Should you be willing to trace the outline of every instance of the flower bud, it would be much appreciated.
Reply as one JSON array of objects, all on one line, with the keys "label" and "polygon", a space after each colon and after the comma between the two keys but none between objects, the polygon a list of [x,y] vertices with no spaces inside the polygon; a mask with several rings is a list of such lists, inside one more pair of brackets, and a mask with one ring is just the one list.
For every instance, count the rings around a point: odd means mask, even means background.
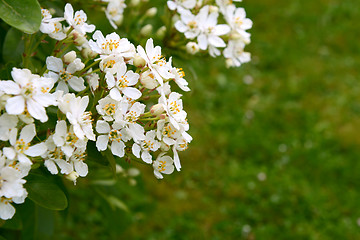
[{"label": "flower bud", "polygon": [[161,119],[166,119],[167,117],[167,115],[165,114],[160,114],[159,117]]},{"label": "flower bud", "polygon": [[152,106],[150,110],[151,114],[155,116],[157,116],[161,114],[165,111],[163,105],[161,104],[156,104]]},{"label": "flower bud", "polygon": [[143,68],[146,64],[146,62],[140,55],[136,54],[133,61],[133,65],[138,68]]},{"label": "flower bud", "polygon": [[219,8],[216,6],[210,5],[209,8],[209,12],[212,13],[218,13],[219,12]]},{"label": "flower bud", "polygon": [[67,53],[62,57],[63,62],[68,65],[76,59],[76,53],[75,51],[71,51]]},{"label": "flower bud", "polygon": [[95,52],[90,49],[91,48],[86,47],[81,50],[81,55],[86,59],[92,59],[96,57],[99,54]]},{"label": "flower bud", "polygon": [[143,86],[148,89],[153,89],[157,87],[158,85],[158,83],[153,74],[150,70],[148,70],[146,71],[140,75],[140,81]]},{"label": "flower bud", "polygon": [[231,58],[227,58],[225,63],[227,68],[233,67],[234,65],[234,63],[232,59]]},{"label": "flower bud", "polygon": [[153,8],[150,8],[146,11],[145,16],[150,17],[154,17],[157,13],[157,8],[155,7],[151,7]]},{"label": "flower bud", "polygon": [[141,0],[131,0],[130,5],[131,6],[135,6],[139,5],[140,1]]},{"label": "flower bud", "polygon": [[203,0],[198,0],[195,7],[197,8],[201,8],[203,4]]},{"label": "flower bud", "polygon": [[145,26],[141,28],[140,32],[140,36],[141,35],[145,37],[149,36],[151,34],[153,27],[151,24],[149,24],[145,25]]},{"label": "flower bud", "polygon": [[158,38],[163,39],[165,35],[166,31],[166,27],[164,26],[160,27],[156,32],[156,35]]},{"label": "flower bud", "polygon": [[69,180],[74,182],[74,185],[76,185],[76,181],[79,176],[79,174],[75,171],[74,171],[69,174],[65,175],[65,178]]},{"label": "flower bud", "polygon": [[124,171],[124,169],[119,165],[117,164],[115,165],[116,169],[116,173],[123,173]]},{"label": "flower bud", "polygon": [[120,26],[122,24],[123,20],[123,15],[119,15],[118,17],[119,18],[114,21],[117,26]]},{"label": "flower bud", "polygon": [[195,42],[188,42],[186,45],[186,49],[188,53],[193,55],[197,53],[198,51],[199,53],[199,47],[197,43]]},{"label": "flower bud", "polygon": [[73,30],[69,35],[70,38],[72,36],[73,37],[73,41],[75,45],[79,46],[83,45],[87,41],[85,37],[75,30]]},{"label": "flower bud", "polygon": [[129,168],[128,171],[128,176],[132,177],[136,177],[136,176],[140,175],[140,171],[136,168]]},{"label": "flower bud", "polygon": [[163,142],[161,142],[161,144],[160,149],[165,152],[169,151],[170,147],[170,146]]},{"label": "flower bud", "polygon": [[49,8],[49,11],[51,15],[54,15],[56,12],[57,11],[53,8]]}]

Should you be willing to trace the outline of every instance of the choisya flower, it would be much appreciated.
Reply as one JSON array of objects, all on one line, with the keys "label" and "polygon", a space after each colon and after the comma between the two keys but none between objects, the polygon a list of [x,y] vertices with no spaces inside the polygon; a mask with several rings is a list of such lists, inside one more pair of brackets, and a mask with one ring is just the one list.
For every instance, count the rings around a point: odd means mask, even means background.
[{"label": "choisya flower", "polygon": [[72,93],[68,93],[59,98],[59,109],[64,113],[71,124],[72,124],[75,135],[80,139],[83,140],[87,138],[90,140],[95,141],[95,136],[93,132],[92,125],[92,121],[91,112],[87,112],[85,111],[87,107],[89,102],[89,96],[81,97],[77,97]]},{"label": "choisya flower", "polygon": [[41,77],[37,75],[33,74],[27,69],[21,69],[13,68],[11,74],[14,80],[0,81],[0,90],[7,94],[12,95],[7,101],[5,106],[7,114],[15,115],[19,115],[23,113],[26,109],[32,117],[41,121],[41,122],[45,122],[49,119],[44,108],[52,105],[56,105],[55,97],[48,92],[53,88],[54,83],[53,79]]},{"label": "choisya flower", "polygon": [[118,28],[116,24],[122,20],[123,16],[124,9],[126,8],[125,0],[102,0],[105,2],[109,2],[109,3],[106,8],[105,13],[105,14],[109,21],[112,27],[116,29]]},{"label": "choisya flower", "polygon": [[144,162],[151,164],[152,162],[152,157],[150,153],[150,151],[156,151],[160,148],[160,144],[161,145],[159,141],[155,140],[156,134],[155,130],[151,130],[146,133],[145,138],[144,140],[139,141],[139,143],[134,143],[132,147],[132,153],[138,158],[140,158],[140,151],[141,153],[141,157]]},{"label": "choisya flower", "polygon": [[125,63],[120,63],[116,69],[116,77],[115,77],[109,72],[107,72],[106,77],[106,81],[109,88],[110,90],[109,96],[115,100],[120,101],[122,97],[121,94],[122,93],[126,96],[133,99],[137,99],[141,97],[142,93],[136,88],[130,86],[134,86],[137,83],[139,78],[139,74],[133,72],[132,70],[128,71]]},{"label": "choisya flower", "polygon": [[100,54],[101,59],[103,59],[108,56],[113,55],[120,56],[126,59],[133,58],[135,53],[135,49],[134,45],[129,42],[128,39],[124,38],[120,38],[120,36],[114,32],[114,33],[109,34],[104,37],[101,31],[97,30],[93,35],[93,39],[96,41],[90,40],[89,39],[89,44],[92,50]]},{"label": "choisya flower", "polygon": [[42,9],[41,11],[42,15],[42,19],[40,27],[40,31],[43,33],[47,34],[52,38],[56,39],[57,40],[63,40],[65,37],[66,39],[66,35],[63,31],[63,28],[61,23],[59,23],[65,19],[63,18],[52,18],[52,15],[51,15],[49,10],[45,9]]},{"label": "choisya flower", "polygon": [[11,160],[18,160],[22,164],[31,166],[32,162],[27,156],[33,157],[42,155],[47,149],[45,143],[41,143],[31,146],[30,147],[30,143],[36,134],[35,128],[35,124],[26,125],[21,131],[19,137],[17,140],[18,128],[13,128],[10,133],[9,142],[12,147],[4,147],[3,152],[6,157]]},{"label": "choisya flower", "polygon": [[170,10],[176,10],[180,12],[181,11],[184,9],[192,9],[194,8],[196,4],[196,0],[169,0],[168,2],[167,0],[167,5]]},{"label": "choisya flower", "polygon": [[68,85],[74,90],[78,92],[83,90],[86,88],[84,84],[84,80],[82,77],[78,77],[73,75],[74,73],[83,69],[85,65],[81,61],[78,57],[73,61],[65,68],[63,66],[63,62],[61,58],[57,58],[52,56],[46,58],[47,69],[50,70],[48,74],[44,75],[51,78],[58,82],[56,89],[57,91],[60,90],[68,94],[69,90]]},{"label": "choisya flower", "polygon": [[97,123],[96,127],[96,131],[101,134],[104,134],[98,136],[96,143],[97,148],[99,151],[103,151],[107,149],[109,142],[111,143],[110,148],[112,153],[117,156],[122,157],[123,157],[125,153],[124,148],[125,150],[125,144],[123,143],[131,139],[131,137],[129,133],[128,134],[128,130],[119,124],[113,124],[110,128],[110,126],[107,122],[100,120]]},{"label": "choisya flower", "polygon": [[92,32],[95,30],[95,26],[94,25],[90,25],[86,23],[87,19],[87,16],[83,10],[77,11],[75,13],[71,4],[67,3],[65,6],[65,10],[64,15],[65,20],[67,21],[69,25],[75,29],[75,30],[83,35],[84,35],[88,32]]},{"label": "choisya flower", "polygon": [[251,60],[251,56],[249,52],[245,52],[244,50],[245,44],[243,41],[229,41],[228,44],[227,48],[224,49],[223,53],[224,57],[228,59],[229,61],[227,62],[229,67],[231,66],[235,66],[237,67],[241,65],[243,63],[249,62]]},{"label": "choisya flower", "polygon": [[166,156],[165,153],[160,153],[155,161],[153,162],[154,174],[156,178],[161,179],[163,178],[162,174],[171,174],[174,170],[173,160],[170,156]]},{"label": "choisya flower", "polygon": [[150,39],[148,39],[145,47],[146,51],[145,51],[143,47],[139,45],[137,48],[138,53],[145,61],[147,65],[152,72],[155,77],[158,81],[161,86],[163,85],[164,81],[163,79],[169,79],[174,77],[174,75],[173,74],[169,72],[168,66],[165,61],[166,60],[162,59],[161,52],[161,47],[159,46],[154,47],[153,40],[151,37]]}]

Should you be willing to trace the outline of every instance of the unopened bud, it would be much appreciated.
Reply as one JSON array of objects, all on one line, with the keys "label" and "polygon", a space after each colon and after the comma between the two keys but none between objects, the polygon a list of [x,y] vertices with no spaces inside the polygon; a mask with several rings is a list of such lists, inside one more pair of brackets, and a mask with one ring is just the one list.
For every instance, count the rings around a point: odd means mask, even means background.
[{"label": "unopened bud", "polygon": [[140,75],[140,81],[143,86],[148,89],[153,89],[157,87],[158,85],[158,83],[153,74],[150,70],[148,70],[146,71]]},{"label": "unopened bud", "polygon": [[209,12],[211,13],[215,13],[219,12],[219,8],[216,6],[210,5],[209,8]]},{"label": "unopened bud", "polygon": [[132,177],[136,177],[136,176],[140,175],[140,171],[136,168],[129,168],[128,171],[128,176]]},{"label": "unopened bud", "polygon": [[156,32],[157,37],[161,39],[163,39],[165,35],[166,31],[166,27],[164,26],[163,26],[159,28]]},{"label": "unopened bud", "polygon": [[69,64],[75,60],[76,58],[76,53],[75,51],[71,51],[67,53],[62,57],[63,62],[68,65]]},{"label": "unopened bud", "polygon": [[150,35],[152,31],[153,27],[151,24],[149,24],[145,25],[145,26],[141,28],[140,32],[140,36],[141,35],[145,37]]},{"label": "unopened bud", "polygon": [[197,8],[201,8],[203,4],[203,0],[198,0],[195,7]]},{"label": "unopened bud", "polygon": [[120,26],[122,24],[123,20],[123,15],[119,15],[118,17],[119,18],[114,21],[117,26]]},{"label": "unopened bud", "polygon": [[145,16],[150,17],[154,17],[157,13],[157,8],[155,7],[151,7],[153,8],[150,8],[146,11]]},{"label": "unopened bud", "polygon": [[86,40],[85,36],[84,36],[78,32],[74,30],[68,35],[73,37],[73,41],[75,45],[80,46],[84,44],[87,40]]},{"label": "unopened bud", "polygon": [[74,182],[74,185],[76,185],[76,181],[79,176],[79,174],[75,171],[74,171],[69,174],[65,175],[65,178],[69,180]]},{"label": "unopened bud", "polygon": [[146,64],[146,62],[140,55],[136,54],[133,60],[133,65],[138,68],[143,68]]},{"label": "unopened bud", "polygon": [[163,105],[161,104],[156,104],[152,106],[150,110],[151,114],[155,116],[157,116],[161,114],[165,111]]},{"label": "unopened bud", "polygon": [[86,59],[92,59],[94,58],[99,54],[93,51],[89,48],[86,47],[81,50],[81,55]]},{"label": "unopened bud", "polygon": [[193,55],[197,53],[198,51],[199,53],[199,47],[197,43],[195,42],[188,42],[186,45],[186,49],[188,53]]},{"label": "unopened bud", "polygon": [[161,142],[161,144],[160,149],[165,152],[169,151],[170,147],[170,146],[163,142]]},{"label": "unopened bud", "polygon": [[116,169],[116,173],[123,173],[124,171],[124,169],[119,165],[117,164],[115,165]]},{"label": "unopened bud", "polygon": [[51,15],[54,15],[56,12],[57,11],[53,8],[49,8],[49,11]]},{"label": "unopened bud", "polygon": [[234,63],[232,59],[231,58],[227,58],[225,62],[227,68],[233,67],[234,65]]},{"label": "unopened bud", "polygon": [[166,114],[163,114],[159,115],[159,118],[162,119],[166,119],[167,117],[167,115]]},{"label": "unopened bud", "polygon": [[135,6],[139,5],[140,1],[141,0],[131,0],[130,5],[131,6]]}]

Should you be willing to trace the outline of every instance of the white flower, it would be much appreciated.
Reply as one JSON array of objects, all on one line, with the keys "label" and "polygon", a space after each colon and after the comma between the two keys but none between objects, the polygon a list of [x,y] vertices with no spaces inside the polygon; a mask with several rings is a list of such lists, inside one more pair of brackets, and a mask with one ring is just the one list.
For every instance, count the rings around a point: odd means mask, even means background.
[{"label": "white flower", "polygon": [[155,178],[161,179],[163,178],[162,174],[170,174],[174,171],[173,160],[170,156],[165,156],[164,157],[165,153],[160,153],[162,154],[159,154],[156,160],[153,164]]},{"label": "white flower", "polygon": [[219,55],[219,52],[214,49],[214,48],[221,47],[226,47],[226,44],[219,36],[226,34],[230,32],[230,27],[226,24],[217,24],[217,19],[219,14],[215,12],[208,14],[208,6],[206,6],[202,8],[206,14],[202,15],[200,22],[200,26],[201,32],[198,36],[197,39],[199,44],[199,48],[203,50],[207,50],[208,46],[213,48],[210,48],[210,55],[215,56],[215,55]]},{"label": "white flower", "polygon": [[118,124],[113,124],[112,128],[107,122],[100,120],[97,123],[96,127],[96,131],[101,134],[105,134],[103,135],[99,135],[96,142],[97,149],[100,151],[103,151],[107,149],[109,142],[111,143],[110,149],[113,154],[120,157],[123,157],[125,153],[124,148],[125,150],[125,146],[124,142],[128,141],[131,137],[128,132],[126,128],[122,128],[122,126]]},{"label": "white flower", "polygon": [[162,104],[169,118],[169,120],[175,128],[179,130],[180,128],[179,122],[184,121],[186,118],[187,113],[183,110],[183,106],[182,101],[180,98],[182,95],[178,93],[174,92],[172,92],[167,100],[164,95],[159,98],[159,104]]},{"label": "white flower", "polygon": [[52,15],[51,15],[49,10],[45,9],[42,9],[41,11],[42,15],[42,19],[40,27],[40,31],[43,33],[47,34],[52,38],[56,39],[57,40],[63,40],[65,37],[66,39],[66,35],[63,31],[63,28],[61,23],[59,22],[64,20],[64,18],[52,18]]},{"label": "white flower", "polygon": [[16,116],[5,113],[6,114],[1,115],[0,118],[0,140],[3,141],[8,141],[9,139],[11,129],[15,128],[16,127],[18,123],[18,119]]},{"label": "white flower", "polygon": [[114,99],[115,100],[120,101],[122,97],[121,94],[122,93],[128,97],[133,99],[137,99],[141,97],[142,93],[137,89],[129,86],[134,86],[138,81],[139,77],[139,74],[133,72],[132,70],[128,71],[125,63],[121,63],[116,69],[116,75],[115,79],[112,73],[108,72],[107,72],[106,76],[106,80],[109,90],[110,88],[110,94],[109,92],[110,97]]},{"label": "white flower", "polygon": [[166,66],[166,62],[163,58],[162,60],[161,51],[161,47],[159,46],[154,47],[152,38],[151,38],[147,40],[146,47],[146,53],[143,47],[139,45],[137,48],[138,54],[146,61],[147,65],[152,72],[155,77],[158,81],[160,85],[163,85],[163,79],[169,79],[175,77],[169,71],[167,64]]},{"label": "white flower", "polygon": [[127,108],[128,104],[127,102],[123,101],[118,101],[113,99],[108,96],[104,98],[100,99],[98,103],[99,103],[96,107],[97,111],[102,117],[105,121],[109,121],[110,122],[116,119],[120,119],[121,117],[122,112],[121,108]]},{"label": "white flower", "polygon": [[77,58],[65,68],[64,68],[62,59],[51,56],[49,56],[46,60],[47,67],[50,71],[46,76],[51,78],[59,82],[56,88],[57,91],[60,90],[68,94],[69,90],[68,85],[74,90],[78,92],[83,90],[86,88],[84,84],[84,80],[82,77],[78,77],[73,75],[74,73],[83,69],[85,65],[81,61],[79,58]]},{"label": "white flower", "polygon": [[145,109],[145,105],[141,103],[137,102],[135,102],[130,108],[128,111],[125,108],[121,110],[123,111],[122,118],[117,120],[115,124],[120,124],[120,126],[124,126],[129,129],[128,130],[129,134],[131,135],[135,142],[137,142],[145,139],[144,130],[144,129],[139,123],[138,125],[137,121],[142,113],[143,114]]},{"label": "white flower", "polygon": [[13,68],[11,74],[14,80],[14,81],[9,80],[7,81],[0,81],[0,90],[12,96],[8,99],[5,107],[8,114],[15,115],[23,114],[26,108],[30,115],[36,119],[40,120],[42,122],[46,122],[48,119],[45,108],[51,105],[55,105],[56,103],[54,96],[48,92],[52,89],[54,84],[53,80],[49,78],[45,78],[31,73],[29,69],[21,69]]},{"label": "white flower", "polygon": [[230,65],[228,66],[234,66],[238,67],[239,66],[243,63],[249,62],[251,60],[251,56],[250,53],[244,51],[245,44],[241,41],[229,41],[228,44],[227,48],[224,49],[223,53],[224,57],[230,60]]},{"label": "white flower", "polygon": [[59,101],[59,109],[64,113],[71,124],[72,124],[74,132],[79,139],[84,140],[85,137],[95,142],[95,136],[92,127],[92,123],[91,112],[85,112],[86,109],[89,102],[89,96],[81,97],[77,97],[72,93],[68,93],[63,96]]},{"label": "white flower", "polygon": [[205,17],[202,16],[207,14],[206,9],[202,8],[198,14],[197,16],[193,15],[190,11],[186,10],[185,11],[181,11],[180,20],[177,21],[174,26],[180,32],[184,33],[185,37],[189,39],[193,39],[199,35],[200,33],[200,20],[204,18]]},{"label": "white flower", "polygon": [[62,120],[57,122],[55,129],[55,133],[52,135],[52,139],[55,146],[60,147],[61,151],[68,157],[70,157],[75,149],[76,148],[86,148],[86,143],[87,145],[86,139],[82,140],[77,137],[73,130],[73,128],[71,125],[69,130],[68,132],[66,121]]},{"label": "white flower", "polygon": [[170,10],[176,10],[180,12],[181,11],[185,8],[186,9],[192,9],[194,8],[196,4],[196,0],[169,0],[168,2],[167,0],[167,5]]},{"label": "white flower", "polygon": [[95,73],[90,73],[93,71],[91,67],[88,71],[86,76],[85,77],[86,80],[90,87],[93,94],[94,94],[94,92],[98,89],[99,85],[99,81],[100,79],[99,75]]},{"label": "white flower", "polygon": [[58,168],[60,168],[61,174],[68,174],[73,171],[73,167],[65,160],[65,155],[61,147],[56,146],[56,145],[53,140],[53,136],[50,136],[45,142],[48,149],[46,153],[42,155],[43,159],[45,160],[44,163],[45,167],[49,170],[51,174],[58,174]]},{"label": "white flower", "polygon": [[105,11],[105,14],[113,28],[117,29],[117,27],[116,23],[117,23],[122,20],[123,16],[124,9],[126,8],[125,0],[104,0],[102,1],[109,2]]},{"label": "white flower", "polygon": [[97,30],[93,35],[93,39],[97,41],[95,42],[92,40],[89,41],[89,44],[92,50],[96,52],[101,55],[101,59],[102,59],[110,55],[113,55],[120,56],[126,59],[130,58],[134,58],[135,53],[135,49],[134,45],[129,42],[128,39],[124,38],[120,38],[120,36],[114,32],[114,33],[109,34],[104,37],[101,31]]},{"label": "white flower", "polygon": [[85,150],[87,149],[77,148],[71,156],[70,158],[67,158],[67,161],[71,164],[72,164],[74,169],[79,176],[84,177],[88,174],[88,167],[86,163],[84,162],[86,158],[86,154]]},{"label": "white flower", "polygon": [[231,29],[235,30],[241,37],[241,38],[245,40],[245,42],[250,42],[250,34],[245,31],[251,28],[252,28],[252,22],[250,19],[246,18],[246,13],[244,9],[245,8],[237,8],[233,5],[230,5],[226,7],[226,11],[224,15],[224,17],[229,25],[230,25]]},{"label": "white flower", "polygon": [[9,199],[3,198],[5,197],[0,197],[0,218],[4,220],[6,220],[10,219],[14,216],[15,212],[15,208],[11,205],[12,201]]},{"label": "white flower", "polygon": [[[190,88],[186,85],[188,85],[188,82],[183,78],[185,75],[185,74],[182,68],[171,67],[171,72],[174,76],[174,80],[177,85],[184,91],[190,91]],[[170,58],[169,60],[170,66],[171,64],[172,58]]]},{"label": "white flower", "polygon": [[161,145],[159,141],[155,140],[156,134],[157,133],[153,130],[147,132],[144,140],[142,140],[138,143],[134,143],[132,147],[132,151],[134,155],[138,158],[140,158],[140,151],[141,153],[141,157],[144,162],[151,164],[152,162],[152,157],[150,153],[148,152],[153,151],[157,151]]},{"label": "white flower", "polygon": [[90,25],[86,23],[87,17],[83,10],[77,11],[75,13],[71,4],[67,3],[65,6],[65,10],[64,15],[65,20],[67,21],[69,25],[73,27],[75,30],[83,35],[87,33],[88,32],[92,32],[95,30],[95,26],[94,25]]},{"label": "white flower", "polygon": [[27,156],[33,157],[42,155],[47,149],[45,143],[41,143],[31,146],[30,147],[30,143],[36,134],[35,127],[34,123],[26,126],[21,130],[18,140],[17,137],[18,129],[16,128],[12,129],[10,133],[9,144],[10,142],[11,147],[4,147],[3,152],[6,157],[11,160],[18,160],[22,164],[27,165],[31,165],[32,163],[30,159]]}]

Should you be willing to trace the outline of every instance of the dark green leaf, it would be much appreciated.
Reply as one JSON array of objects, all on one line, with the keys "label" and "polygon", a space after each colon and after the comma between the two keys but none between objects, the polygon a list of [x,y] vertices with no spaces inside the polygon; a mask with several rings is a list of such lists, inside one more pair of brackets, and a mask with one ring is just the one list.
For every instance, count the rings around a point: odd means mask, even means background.
[{"label": "dark green leaf", "polygon": [[0,18],[10,25],[26,33],[30,34],[34,33],[39,30],[41,21],[41,9],[39,4],[37,0],[0,0]]},{"label": "dark green leaf", "polygon": [[53,210],[62,210],[66,208],[68,204],[66,196],[59,186],[53,181],[52,176],[47,176],[43,174],[37,173],[30,173],[27,179],[27,182],[25,186],[28,192],[28,197],[37,204],[45,208]]},{"label": "dark green leaf", "polygon": [[6,62],[14,61],[12,62],[20,63],[22,59],[22,54],[24,51],[24,42],[22,39],[22,32],[15,29],[16,28],[11,28],[7,33],[4,41],[3,50],[3,60]]}]

